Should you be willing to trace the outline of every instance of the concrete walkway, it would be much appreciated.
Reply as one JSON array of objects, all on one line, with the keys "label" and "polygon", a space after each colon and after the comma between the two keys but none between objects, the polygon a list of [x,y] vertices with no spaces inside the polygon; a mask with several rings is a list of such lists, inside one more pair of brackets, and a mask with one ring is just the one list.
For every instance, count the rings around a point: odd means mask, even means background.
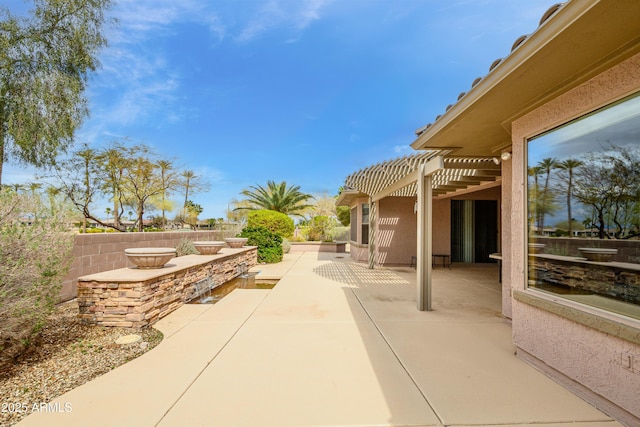
[{"label": "concrete walkway", "polygon": [[58,398],[61,409],[70,404],[71,412],[31,414],[19,426],[367,426],[393,425],[416,426],[566,426],[611,427],[620,425],[515,357],[510,326],[500,315],[500,290],[495,266],[469,268],[460,266],[434,272],[434,312],[418,312],[415,307],[415,269],[371,270],[348,261],[348,254],[292,254],[278,266],[259,266],[260,277],[284,276],[273,290],[236,290],[215,305],[186,305],[156,324],[166,337],[154,350]]}]

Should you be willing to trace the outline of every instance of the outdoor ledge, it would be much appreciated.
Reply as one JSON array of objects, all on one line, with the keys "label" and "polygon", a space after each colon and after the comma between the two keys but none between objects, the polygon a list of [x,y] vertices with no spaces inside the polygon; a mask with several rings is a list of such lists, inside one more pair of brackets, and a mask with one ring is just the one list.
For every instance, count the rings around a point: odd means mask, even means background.
[{"label": "outdoor ledge", "polygon": [[612,261],[605,262],[599,261],[591,261],[586,259],[586,258],[539,253],[537,254],[529,254],[529,256],[536,258],[567,262],[578,264],[598,265],[599,266],[624,270],[640,272],[640,264],[634,263],[628,263]]},{"label": "outdoor ledge", "polygon": [[323,242],[311,241],[309,242],[291,242],[291,248],[290,252],[329,252],[342,253],[346,252],[346,242],[341,241],[337,242]]},{"label": "outdoor ledge", "polygon": [[567,300],[531,290],[522,291],[513,289],[513,296],[516,301],[538,308],[583,325],[598,331],[621,339],[635,344],[640,345],[640,325],[631,325],[633,320],[621,317],[617,319],[615,314],[601,311],[596,308],[582,305],[569,300]]},{"label": "outdoor ledge", "polygon": [[153,269],[141,269],[134,266],[101,272],[79,277],[77,282],[116,282],[123,283],[147,281],[151,279],[155,279],[165,275],[174,273],[189,268],[203,265],[215,260],[224,260],[237,254],[258,249],[254,246],[246,246],[242,248],[223,248],[223,252],[213,255],[189,255],[173,258],[161,268]]},{"label": "outdoor ledge", "polygon": [[349,241],[349,243],[351,247],[362,248],[368,248],[368,244],[364,243],[360,243],[353,241]]}]

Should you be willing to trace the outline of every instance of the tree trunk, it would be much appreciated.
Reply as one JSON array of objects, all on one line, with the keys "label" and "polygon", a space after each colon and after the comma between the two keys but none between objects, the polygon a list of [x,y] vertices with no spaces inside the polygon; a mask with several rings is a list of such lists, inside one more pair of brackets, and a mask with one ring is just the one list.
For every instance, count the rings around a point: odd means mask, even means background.
[{"label": "tree trunk", "polygon": [[[3,120],[0,119],[0,190],[2,187],[2,176],[3,168],[5,153],[5,145],[4,136],[5,138]],[[0,109],[0,117],[2,117],[2,112]]]},{"label": "tree trunk", "polygon": [[142,204],[141,203],[138,207],[138,231],[140,232],[144,231],[143,223],[143,219],[144,209]]},{"label": "tree trunk", "polygon": [[569,177],[567,195],[567,199],[568,221],[568,230],[569,238],[573,237],[572,217],[571,207],[571,203],[572,181],[572,174],[570,169],[569,171]]}]

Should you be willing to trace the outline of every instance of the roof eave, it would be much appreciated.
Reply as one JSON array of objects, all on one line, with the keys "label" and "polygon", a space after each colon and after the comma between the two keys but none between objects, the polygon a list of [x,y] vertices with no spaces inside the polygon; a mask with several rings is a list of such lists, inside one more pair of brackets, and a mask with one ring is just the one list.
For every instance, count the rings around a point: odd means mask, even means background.
[{"label": "roof eave", "polygon": [[[492,155],[500,149],[510,145],[510,141],[496,141],[488,151],[486,141],[481,149],[473,152],[473,146],[479,142],[471,140],[461,141],[449,136],[445,138],[443,134],[453,128],[463,117],[470,110],[489,94],[499,94],[497,86],[506,81],[518,81],[526,78],[526,73],[522,70],[530,58],[545,53],[545,49],[555,39],[563,36],[563,32],[592,9],[599,5],[599,1],[588,2],[584,1],[570,1],[559,10],[503,60],[455,104],[439,117],[434,123],[426,127],[410,147],[417,150],[434,149],[451,149],[456,147],[460,150],[464,147],[463,153],[459,151],[455,154],[468,155]],[[521,99],[512,96],[509,100],[509,110],[490,124],[496,130],[499,126],[504,135],[510,135],[510,123],[516,118],[530,111],[534,106],[531,99]],[[566,82],[562,90],[566,91],[580,83],[574,80]],[[554,87],[541,87],[541,94],[549,91],[548,96],[552,95]],[[549,75],[555,71],[550,69]],[[559,89],[555,88],[556,96]]]}]

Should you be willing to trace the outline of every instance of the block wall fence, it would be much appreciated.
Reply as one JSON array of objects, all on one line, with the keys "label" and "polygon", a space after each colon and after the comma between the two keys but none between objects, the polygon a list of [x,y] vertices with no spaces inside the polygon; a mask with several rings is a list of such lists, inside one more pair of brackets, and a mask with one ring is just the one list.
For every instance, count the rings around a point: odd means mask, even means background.
[{"label": "block wall fence", "polygon": [[187,238],[193,241],[206,240],[222,240],[227,237],[234,237],[236,232],[214,230],[216,231],[152,232],[101,233],[91,234],[80,234],[75,236],[73,252],[73,260],[70,270],[63,280],[60,296],[61,303],[77,297],[77,279],[82,276],[134,265],[128,261],[124,252],[126,248],[149,247],[176,247],[182,238]]}]

